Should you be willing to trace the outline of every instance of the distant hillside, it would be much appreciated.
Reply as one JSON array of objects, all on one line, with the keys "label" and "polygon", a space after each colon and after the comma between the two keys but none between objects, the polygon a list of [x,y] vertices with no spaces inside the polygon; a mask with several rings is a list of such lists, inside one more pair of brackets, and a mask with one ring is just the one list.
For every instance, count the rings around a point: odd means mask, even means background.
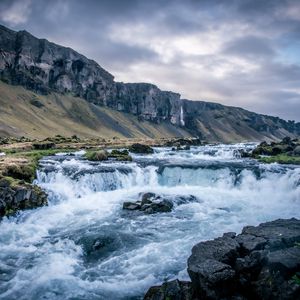
[{"label": "distant hillside", "polygon": [[191,136],[188,132],[167,122],[163,122],[159,124],[147,121],[139,122],[138,117],[131,114],[119,112],[110,108],[98,106],[80,98],[56,93],[52,93],[48,95],[40,95],[19,86],[14,86],[6,84],[0,81],[0,136],[25,136],[35,138],[43,138],[59,134],[65,136],[70,136],[75,134],[81,137],[101,137],[105,138],[120,137],[128,137],[153,138],[170,137]]},{"label": "distant hillside", "polygon": [[[0,134],[6,134],[37,136],[42,136],[58,134],[77,133],[83,136],[106,136],[117,135],[129,137],[142,136],[149,137],[191,135],[199,136],[208,141],[216,141],[229,142],[250,140],[279,139],[287,135],[292,137],[300,135],[300,123],[288,122],[278,118],[253,113],[242,109],[201,101],[182,100],[179,94],[168,91],[161,91],[156,85],[145,83],[129,83],[115,82],[114,77],[95,62],[69,48],[57,45],[44,39],[39,39],[24,31],[16,32],[0,25],[0,79],[8,85],[1,83]],[[19,85],[33,92],[11,87]],[[34,99],[42,103],[41,107]]]},{"label": "distant hillside", "polygon": [[213,141],[233,142],[234,141],[259,141],[266,140],[268,141],[281,139],[287,136],[298,137],[300,133],[300,123],[296,123],[293,121],[286,121],[276,117],[268,116],[254,113],[238,107],[232,107],[210,102],[183,100],[183,106],[185,114],[185,128],[189,130],[193,135],[197,135],[206,140]]}]

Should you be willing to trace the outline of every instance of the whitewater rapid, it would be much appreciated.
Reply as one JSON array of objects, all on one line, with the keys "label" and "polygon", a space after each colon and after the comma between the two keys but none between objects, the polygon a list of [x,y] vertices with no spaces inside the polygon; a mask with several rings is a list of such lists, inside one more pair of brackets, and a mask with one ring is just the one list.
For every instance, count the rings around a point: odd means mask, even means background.
[{"label": "whitewater rapid", "polygon": [[[36,183],[47,191],[49,198],[49,206],[22,212],[15,217],[5,218],[0,224],[0,299],[141,299],[146,290],[151,286],[174,278],[187,279],[186,262],[193,245],[200,241],[216,237],[227,231],[240,231],[244,225],[256,225],[262,222],[280,218],[300,217],[300,168],[293,166],[268,165],[260,164],[253,160],[240,158],[238,149],[251,150],[255,144],[237,144],[194,147],[187,151],[173,151],[169,148],[156,148],[153,155],[134,155],[134,162],[88,162],[82,158],[83,151],[71,156],[64,153],[41,160]],[[153,192],[169,199],[175,204],[172,212],[147,215],[122,210],[122,206],[124,201],[137,201],[143,192]]]}]

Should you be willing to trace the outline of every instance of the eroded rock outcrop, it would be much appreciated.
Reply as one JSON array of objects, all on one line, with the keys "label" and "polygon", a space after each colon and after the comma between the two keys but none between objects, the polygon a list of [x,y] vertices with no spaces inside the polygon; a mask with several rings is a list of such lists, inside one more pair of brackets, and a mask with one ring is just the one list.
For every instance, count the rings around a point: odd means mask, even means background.
[{"label": "eroded rock outcrop", "polygon": [[43,39],[38,39],[26,31],[22,31],[16,32],[0,25],[0,79],[10,84],[20,85],[37,92],[46,94],[53,90],[62,93],[72,93],[73,95],[81,97],[94,104],[107,106],[120,111],[134,114],[140,117],[141,120],[149,120],[158,123],[162,121],[167,121],[177,125],[181,125],[180,116],[181,102],[180,95],[172,92],[162,91],[156,86],[148,83],[123,83],[114,81],[114,77],[95,62],[78,53],[72,49],[60,46]]},{"label": "eroded rock outcrop", "polygon": [[47,205],[47,196],[45,192],[38,186],[24,183],[20,184],[16,184],[4,178],[0,178],[0,219],[4,216],[10,215],[20,210],[36,208],[42,206]]},{"label": "eroded rock outcrop", "polygon": [[[194,246],[191,255],[188,260],[188,270],[191,280],[190,285],[184,284],[188,292],[182,293],[179,282],[175,285],[171,282],[164,283],[161,287],[150,288],[144,299],[175,299],[182,300],[187,299],[185,295],[189,295],[190,299],[299,299],[300,295],[300,220],[294,219],[285,220],[281,219],[261,224],[257,227],[249,226],[245,227],[241,234],[227,233],[221,237],[210,241],[202,242]],[[168,293],[163,293],[168,286]]]}]

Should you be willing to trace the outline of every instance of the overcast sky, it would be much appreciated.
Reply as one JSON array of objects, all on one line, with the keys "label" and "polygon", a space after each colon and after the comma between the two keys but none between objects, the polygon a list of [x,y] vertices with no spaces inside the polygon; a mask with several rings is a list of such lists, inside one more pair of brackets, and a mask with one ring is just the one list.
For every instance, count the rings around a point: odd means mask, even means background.
[{"label": "overcast sky", "polygon": [[34,35],[72,48],[97,62],[115,76],[116,81],[133,82],[151,82],[163,89],[178,92],[185,98],[196,100],[207,100],[235,106],[240,106],[253,111],[300,121],[300,0],[255,0],[216,1],[210,0],[100,0],[96,1],[88,0],[83,1],[45,0],[0,0],[0,17],[1,23],[15,30],[25,29]]}]

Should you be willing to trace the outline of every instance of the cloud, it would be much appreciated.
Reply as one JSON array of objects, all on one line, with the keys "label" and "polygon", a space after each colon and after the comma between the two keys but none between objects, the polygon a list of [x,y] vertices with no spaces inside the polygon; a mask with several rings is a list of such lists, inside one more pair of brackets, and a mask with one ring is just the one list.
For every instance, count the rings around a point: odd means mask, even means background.
[{"label": "cloud", "polygon": [[269,57],[274,57],[276,51],[272,47],[272,41],[269,41],[268,38],[262,38],[255,36],[246,36],[233,40],[226,44],[225,45],[224,53],[233,56],[246,57],[250,59],[259,59]]},{"label": "cloud", "polygon": [[178,92],[185,98],[220,102],[228,105],[241,106],[254,111],[267,114],[274,114],[284,118],[300,120],[300,102],[299,89],[300,67],[300,37],[299,0],[236,0],[232,1],[218,0],[155,0],[151,1],[135,0],[101,0],[72,1],[20,0],[18,1],[2,1],[0,5],[2,22],[16,30],[25,29],[38,36],[72,48],[95,60],[115,76],[116,80],[128,82],[137,82],[141,81],[154,83],[161,88]]},{"label": "cloud", "polygon": [[31,11],[31,0],[24,0],[22,1],[4,1],[0,6],[0,20],[3,22],[7,23],[12,26],[26,23],[30,15]]}]

